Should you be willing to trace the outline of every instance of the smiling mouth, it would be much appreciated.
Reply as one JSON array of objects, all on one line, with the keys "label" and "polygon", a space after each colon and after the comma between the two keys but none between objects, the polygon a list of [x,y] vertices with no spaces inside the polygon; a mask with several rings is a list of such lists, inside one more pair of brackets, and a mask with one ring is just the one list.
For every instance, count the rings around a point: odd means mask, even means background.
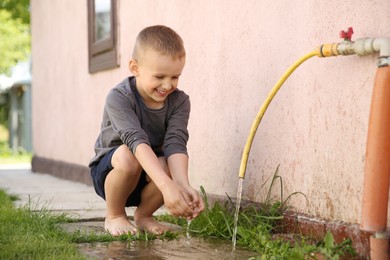
[{"label": "smiling mouth", "polygon": [[157,90],[157,94],[158,92],[161,96],[165,96],[167,93],[167,91],[163,90]]}]

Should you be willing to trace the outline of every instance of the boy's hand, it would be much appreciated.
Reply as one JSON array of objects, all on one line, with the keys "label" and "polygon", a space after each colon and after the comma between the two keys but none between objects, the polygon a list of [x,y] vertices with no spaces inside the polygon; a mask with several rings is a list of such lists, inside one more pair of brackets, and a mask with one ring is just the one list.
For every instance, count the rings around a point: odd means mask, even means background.
[{"label": "boy's hand", "polygon": [[192,209],[193,210],[193,214],[191,217],[191,219],[195,218],[201,214],[204,210],[204,204],[202,199],[199,195],[199,194],[196,190],[189,186],[185,188],[187,192],[190,199],[190,201],[189,205]]},{"label": "boy's hand", "polygon": [[187,190],[178,185],[172,181],[165,184],[161,191],[164,199],[164,203],[170,213],[175,216],[180,216],[191,219],[194,218],[194,215],[198,215],[200,214],[195,214],[194,207],[195,202],[193,202],[193,196],[188,194]]}]

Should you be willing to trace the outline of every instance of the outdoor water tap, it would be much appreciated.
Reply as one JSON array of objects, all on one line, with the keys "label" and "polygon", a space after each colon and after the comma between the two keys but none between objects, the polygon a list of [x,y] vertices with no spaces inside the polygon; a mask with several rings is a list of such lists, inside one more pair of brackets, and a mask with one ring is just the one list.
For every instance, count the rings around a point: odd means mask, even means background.
[{"label": "outdoor water tap", "polygon": [[328,57],[342,55],[350,55],[355,54],[355,52],[353,48],[354,43],[352,40],[352,35],[354,32],[352,27],[349,27],[346,31],[342,30],[339,34],[340,38],[344,39],[343,40],[342,42],[338,43],[327,43],[320,46],[317,50],[319,54],[317,55],[320,57]]}]

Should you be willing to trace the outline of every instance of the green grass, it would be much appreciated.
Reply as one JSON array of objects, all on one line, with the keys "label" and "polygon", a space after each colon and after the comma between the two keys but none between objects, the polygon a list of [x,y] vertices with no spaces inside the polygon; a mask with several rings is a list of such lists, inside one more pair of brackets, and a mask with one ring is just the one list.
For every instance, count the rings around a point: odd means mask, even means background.
[{"label": "green grass", "polygon": [[27,163],[31,163],[32,155],[31,153],[21,150],[16,151],[12,151],[9,147],[9,143],[8,142],[9,136],[8,131],[6,127],[0,124],[0,160],[1,164],[10,164]]},{"label": "green grass", "polygon": [[55,216],[50,214],[47,210],[33,211],[28,206],[18,209],[13,207],[12,197],[8,196],[4,191],[0,190],[0,259],[85,259],[77,250],[76,244],[72,243],[71,237],[59,228],[57,224],[69,220],[63,215],[59,215]]}]

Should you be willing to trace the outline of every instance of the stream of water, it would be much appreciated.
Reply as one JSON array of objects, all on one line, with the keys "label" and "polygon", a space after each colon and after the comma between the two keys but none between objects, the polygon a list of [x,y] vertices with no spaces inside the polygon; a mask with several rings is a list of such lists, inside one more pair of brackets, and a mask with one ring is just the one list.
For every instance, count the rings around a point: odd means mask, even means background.
[{"label": "stream of water", "polygon": [[236,239],[237,235],[238,219],[239,212],[240,208],[242,192],[243,180],[243,178],[239,178],[237,193],[237,197],[235,213],[234,218],[234,227],[232,240],[233,246],[233,253],[236,249]]},{"label": "stream of water", "polygon": [[191,237],[189,232],[190,230],[190,225],[192,220],[187,220],[186,236],[187,240],[187,244],[190,245],[190,241]]}]

